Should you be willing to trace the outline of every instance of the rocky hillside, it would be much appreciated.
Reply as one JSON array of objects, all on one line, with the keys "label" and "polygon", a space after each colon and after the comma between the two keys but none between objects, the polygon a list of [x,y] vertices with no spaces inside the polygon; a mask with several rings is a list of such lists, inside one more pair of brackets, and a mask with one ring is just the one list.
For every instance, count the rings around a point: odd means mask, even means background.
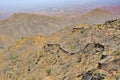
[{"label": "rocky hillside", "polygon": [[0,71],[0,79],[5,80],[119,80],[120,78],[120,26],[120,19],[116,19],[118,20],[114,20],[106,21],[105,24],[93,25],[89,25],[83,24],[85,25],[70,26],[66,27],[63,29],[51,35],[46,37],[39,35],[37,35],[29,37],[24,37],[19,40],[12,45],[7,49],[1,52],[0,53],[0,64],[1,62]]}]

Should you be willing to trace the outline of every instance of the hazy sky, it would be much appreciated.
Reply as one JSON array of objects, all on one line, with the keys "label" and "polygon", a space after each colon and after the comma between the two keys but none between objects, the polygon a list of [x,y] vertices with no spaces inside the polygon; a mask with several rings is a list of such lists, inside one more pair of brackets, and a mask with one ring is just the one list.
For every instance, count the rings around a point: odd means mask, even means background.
[{"label": "hazy sky", "polygon": [[35,9],[35,8],[39,9],[48,8],[53,8],[51,7],[55,8],[70,7],[77,7],[75,6],[79,7],[86,6],[90,7],[93,6],[98,6],[103,5],[101,6],[105,5],[103,6],[112,5],[120,5],[120,0],[1,0],[0,3],[0,10],[22,10],[29,9],[27,10],[31,9]]}]

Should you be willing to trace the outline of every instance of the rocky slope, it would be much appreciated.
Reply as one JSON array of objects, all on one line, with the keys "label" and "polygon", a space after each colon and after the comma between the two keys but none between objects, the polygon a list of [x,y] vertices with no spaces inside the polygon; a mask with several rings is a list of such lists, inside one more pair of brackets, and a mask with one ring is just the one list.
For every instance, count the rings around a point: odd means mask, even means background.
[{"label": "rocky slope", "polygon": [[39,35],[37,35],[29,37],[24,37],[19,40],[12,45],[7,49],[1,52],[0,53],[0,64],[1,62],[0,71],[0,79],[3,80],[119,80],[120,78],[120,26],[120,19],[109,21],[108,20],[105,24],[93,25],[89,25],[83,24],[85,25],[70,26],[66,27],[63,29],[51,35],[46,37]]}]

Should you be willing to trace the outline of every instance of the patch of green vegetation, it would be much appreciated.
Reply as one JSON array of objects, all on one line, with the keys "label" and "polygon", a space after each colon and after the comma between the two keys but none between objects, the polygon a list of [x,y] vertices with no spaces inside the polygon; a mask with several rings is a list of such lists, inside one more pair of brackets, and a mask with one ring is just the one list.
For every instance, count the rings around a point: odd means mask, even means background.
[{"label": "patch of green vegetation", "polygon": [[45,49],[42,51],[45,53],[49,52]]},{"label": "patch of green vegetation", "polygon": [[38,58],[39,61],[42,57],[42,56],[41,54]]},{"label": "patch of green vegetation", "polygon": [[99,27],[100,27],[103,25],[101,24],[96,25]]},{"label": "patch of green vegetation", "polygon": [[10,78],[12,77],[12,72],[7,72],[7,77]]},{"label": "patch of green vegetation", "polygon": [[19,76],[18,78],[17,76],[15,80],[19,80]]},{"label": "patch of green vegetation", "polygon": [[68,48],[71,50],[75,50],[76,48],[77,47],[73,45],[69,45]]},{"label": "patch of green vegetation", "polygon": [[18,56],[14,55],[11,54],[9,58],[10,60],[14,60],[18,58]]},{"label": "patch of green vegetation", "polygon": [[47,75],[50,75],[51,72],[51,68],[47,68],[46,71]]},{"label": "patch of green vegetation", "polygon": [[32,77],[32,80],[36,80],[35,77],[36,76]]}]

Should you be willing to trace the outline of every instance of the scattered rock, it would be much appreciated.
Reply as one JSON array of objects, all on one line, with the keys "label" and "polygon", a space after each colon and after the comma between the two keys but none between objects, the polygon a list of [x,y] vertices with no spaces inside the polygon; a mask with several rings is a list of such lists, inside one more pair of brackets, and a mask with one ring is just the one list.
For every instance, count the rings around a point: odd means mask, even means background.
[{"label": "scattered rock", "polygon": [[103,80],[105,76],[104,74],[97,73],[91,72],[93,71],[89,71],[84,74],[83,75],[82,80]]},{"label": "scattered rock", "polygon": [[106,58],[108,55],[102,55],[101,58],[102,59]]},{"label": "scattered rock", "polygon": [[44,46],[45,50],[46,50],[51,53],[54,54],[54,53],[58,53],[60,49],[60,45],[58,44],[52,44],[48,43],[48,44]]},{"label": "scattered rock", "polygon": [[120,80],[120,76],[119,76],[115,78],[117,79],[115,80]]},{"label": "scattered rock", "polygon": [[109,20],[105,22],[105,25],[111,24],[112,23],[118,20],[116,19],[114,20]]},{"label": "scattered rock", "polygon": [[47,44],[47,46],[43,47],[53,54],[56,53],[60,52],[58,51],[63,51],[61,52],[71,55],[73,55],[80,52],[70,52],[61,47],[60,44]]},{"label": "scattered rock", "polygon": [[82,34],[85,30],[83,26],[82,28],[73,28],[72,32],[76,32],[81,31]]},{"label": "scattered rock", "polygon": [[119,25],[114,29],[116,30],[120,30],[120,25]]},{"label": "scattered rock", "polygon": [[98,69],[102,69],[109,72],[110,71],[117,71],[115,70],[120,69],[120,59],[115,59],[117,60],[114,60],[108,63],[103,63],[105,64],[98,63]]},{"label": "scattered rock", "polygon": [[112,57],[113,56],[103,55],[102,55],[100,60],[99,63],[104,63],[109,62]]},{"label": "scattered rock", "polygon": [[96,43],[88,43],[83,50],[84,53],[86,53],[90,54],[88,53],[93,54],[98,52],[102,53],[104,50],[104,46],[102,44]]}]

